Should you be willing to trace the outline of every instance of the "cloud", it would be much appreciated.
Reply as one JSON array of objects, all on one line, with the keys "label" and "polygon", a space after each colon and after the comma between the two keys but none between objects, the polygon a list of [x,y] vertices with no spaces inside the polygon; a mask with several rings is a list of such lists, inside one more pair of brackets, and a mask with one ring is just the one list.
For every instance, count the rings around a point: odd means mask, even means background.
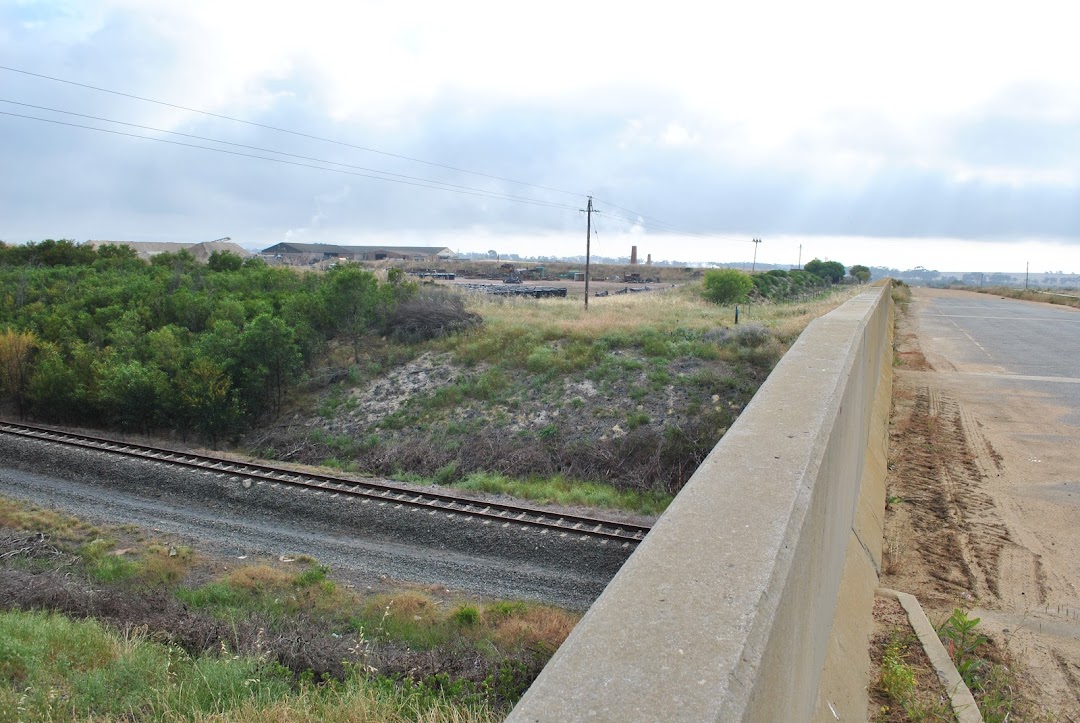
[{"label": "cloud", "polygon": [[[52,236],[203,240],[223,236],[267,246],[290,234],[314,240],[480,233],[577,233],[585,194],[597,197],[602,233],[631,232],[636,217],[607,202],[695,231],[720,235],[804,234],[1015,239],[1037,236],[1080,241],[1080,180],[1074,163],[1080,149],[1080,85],[1057,65],[1059,50],[1026,44],[1002,59],[990,53],[1013,28],[1008,19],[964,4],[940,10],[941,26],[924,27],[932,6],[915,2],[909,16],[864,5],[725,9],[705,18],[700,4],[675,5],[661,16],[624,13],[613,6],[582,10],[585,16],[568,24],[557,4],[531,16],[504,4],[429,7],[430,12],[402,13],[391,4],[313,4],[302,13],[274,13],[261,5],[196,1],[179,4],[111,0],[97,3],[37,3],[0,6],[0,62],[363,146],[535,184],[527,186],[394,158],[10,73],[1,74],[5,97],[504,194],[525,196],[568,208],[541,207],[0,117],[0,154],[11,171],[0,176],[0,238],[19,240]],[[953,38],[949,30],[966,22],[986,31],[986,36]],[[922,54],[897,53],[917,36],[933,41]],[[775,30],[766,43],[750,31]]]}]

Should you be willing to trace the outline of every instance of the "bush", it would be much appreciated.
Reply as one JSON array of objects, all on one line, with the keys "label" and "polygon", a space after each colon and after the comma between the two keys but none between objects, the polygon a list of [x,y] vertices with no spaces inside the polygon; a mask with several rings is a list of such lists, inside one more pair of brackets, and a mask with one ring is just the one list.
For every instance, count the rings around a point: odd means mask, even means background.
[{"label": "bush", "polygon": [[461,295],[440,291],[426,292],[398,304],[389,321],[389,325],[395,339],[405,342],[425,341],[478,326],[481,322],[479,315],[466,311]]},{"label": "bush", "polygon": [[753,280],[748,274],[734,269],[707,270],[703,277],[703,293],[706,298],[718,304],[727,304],[734,303],[744,300],[753,286]]}]

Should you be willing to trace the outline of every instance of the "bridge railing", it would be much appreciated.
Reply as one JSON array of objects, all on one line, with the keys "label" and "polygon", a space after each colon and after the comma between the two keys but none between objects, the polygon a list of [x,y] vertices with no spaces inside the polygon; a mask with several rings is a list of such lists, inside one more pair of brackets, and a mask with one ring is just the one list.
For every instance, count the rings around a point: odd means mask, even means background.
[{"label": "bridge railing", "polygon": [[873,593],[880,568],[888,412],[891,395],[892,304],[888,285],[874,287],[809,325],[733,425],[568,638],[509,717],[509,721],[781,721],[865,719],[867,652]]}]

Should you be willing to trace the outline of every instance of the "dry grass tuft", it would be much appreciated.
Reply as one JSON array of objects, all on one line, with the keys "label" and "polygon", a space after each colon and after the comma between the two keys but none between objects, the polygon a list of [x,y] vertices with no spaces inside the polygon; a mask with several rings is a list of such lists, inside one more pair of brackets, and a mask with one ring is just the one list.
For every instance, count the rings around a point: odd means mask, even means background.
[{"label": "dry grass tuft", "polygon": [[104,534],[101,529],[82,520],[50,510],[7,498],[0,498],[0,527],[45,534],[58,541],[78,544],[88,542]]},{"label": "dry grass tuft", "polygon": [[230,572],[227,578],[228,583],[235,588],[244,590],[253,593],[285,588],[291,585],[296,578],[294,574],[266,565],[259,564],[241,567]]},{"label": "dry grass tuft", "polygon": [[574,628],[580,618],[566,611],[544,606],[529,605],[521,613],[503,616],[491,622],[493,640],[500,645],[532,648],[541,647],[552,652],[559,647]]},{"label": "dry grass tuft", "polygon": [[416,592],[401,592],[403,593],[377,595],[367,599],[365,606],[365,610],[376,615],[385,614],[396,619],[406,621],[434,622],[439,616],[438,604],[429,596]]}]

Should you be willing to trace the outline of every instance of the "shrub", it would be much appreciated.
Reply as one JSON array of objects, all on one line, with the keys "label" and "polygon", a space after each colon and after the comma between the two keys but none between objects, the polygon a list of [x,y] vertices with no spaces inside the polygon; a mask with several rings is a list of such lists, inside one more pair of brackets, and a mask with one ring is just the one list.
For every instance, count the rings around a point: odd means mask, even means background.
[{"label": "shrub", "polygon": [[479,325],[482,321],[479,315],[466,310],[462,296],[439,290],[425,292],[398,304],[389,320],[389,326],[395,339],[405,342],[415,342],[433,339],[468,329]]},{"label": "shrub", "polygon": [[748,274],[734,269],[720,269],[706,271],[703,278],[703,293],[706,298],[718,304],[727,304],[739,302],[746,298],[753,285],[753,280]]}]

